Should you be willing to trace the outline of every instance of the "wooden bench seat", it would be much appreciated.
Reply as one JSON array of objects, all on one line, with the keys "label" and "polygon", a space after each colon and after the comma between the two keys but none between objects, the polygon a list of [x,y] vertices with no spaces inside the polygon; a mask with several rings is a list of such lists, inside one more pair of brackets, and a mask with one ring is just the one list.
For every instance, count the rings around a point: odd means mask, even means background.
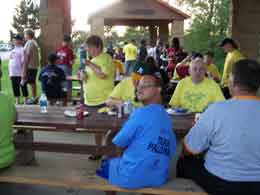
[{"label": "wooden bench seat", "polygon": [[42,159],[39,161],[40,165],[36,166],[24,166],[14,165],[10,168],[0,171],[0,182],[5,183],[23,184],[36,185],[43,185],[51,187],[60,187],[78,189],[82,189],[102,191],[111,192],[129,192],[146,194],[169,195],[207,195],[200,187],[190,180],[180,179],[174,179],[166,184],[160,188],[145,188],[136,190],[132,190],[122,189],[115,186],[109,185],[105,180],[95,176],[94,172],[95,168],[89,168],[87,164],[90,163],[79,158],[70,158],[66,161],[60,162],[55,159],[51,160],[51,158],[47,159]]},{"label": "wooden bench seat", "polygon": [[[58,173],[54,170],[43,170],[39,167],[25,167],[13,167],[4,171],[0,174],[0,182],[9,183],[23,184],[38,185],[43,185],[53,187],[57,187],[74,188],[94,190],[102,191],[129,192],[146,194],[169,195],[207,195],[203,190],[190,180],[182,179],[175,179],[169,182],[160,188],[146,188],[135,190],[129,190],[116,187],[109,184],[103,179],[96,176],[82,176],[82,173],[77,173],[72,170],[66,170],[67,174],[62,173]],[[55,174],[55,177],[50,177],[50,173]]]}]

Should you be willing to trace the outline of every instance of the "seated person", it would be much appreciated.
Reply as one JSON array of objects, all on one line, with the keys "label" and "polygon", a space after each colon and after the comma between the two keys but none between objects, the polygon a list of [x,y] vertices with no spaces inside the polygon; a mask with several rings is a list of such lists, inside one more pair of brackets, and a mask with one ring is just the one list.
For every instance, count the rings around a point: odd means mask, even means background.
[{"label": "seated person", "polygon": [[[65,90],[63,90],[62,85],[62,84],[66,79],[64,71],[56,65],[56,61],[58,60],[58,56],[55,54],[51,54],[48,56],[48,60],[49,64],[47,66],[43,67],[41,71],[39,77],[40,82],[41,80],[42,88],[42,92],[46,94],[47,97],[50,102],[50,104],[54,104],[56,100],[64,98],[65,100],[66,94]],[[64,100],[64,104],[66,104],[66,103]]]},{"label": "seated person", "polygon": [[220,82],[221,76],[217,67],[214,63],[213,65],[214,53],[212,52],[207,52],[204,56],[204,58],[207,74],[208,77],[213,79],[214,80],[218,83]]},{"label": "seated person", "polygon": [[8,167],[13,162],[15,155],[15,149],[13,143],[12,134],[13,136],[13,132],[12,126],[15,120],[16,113],[14,103],[13,105],[12,99],[0,92],[0,143],[0,169],[2,169]]},{"label": "seated person", "polygon": [[186,109],[191,112],[203,112],[206,107],[211,103],[218,101],[224,100],[224,98],[221,90],[217,83],[214,81],[205,77],[206,69],[202,59],[198,58],[191,62],[189,71],[191,76],[185,78],[180,81],[177,86],[169,103],[169,105],[175,108],[181,108]]},{"label": "seated person", "polygon": [[143,76],[138,85],[137,92],[138,98],[145,106],[137,109],[131,114],[128,120],[114,138],[112,143],[123,150],[122,156],[117,158],[107,159],[103,161],[101,170],[97,170],[97,174],[105,178],[107,178],[110,184],[125,188],[132,189],[146,187],[153,187],[162,185],[167,181],[170,162],[176,150],[176,140],[175,135],[172,129],[172,122],[169,116],[161,104],[161,84],[159,80],[153,76]]},{"label": "seated person", "polygon": [[[256,96],[257,89],[260,87],[260,64],[253,60],[246,59],[237,62],[233,68],[229,80],[229,86],[233,99],[213,104],[201,115],[199,119],[184,140],[184,149],[185,155],[179,159],[177,169],[177,176],[192,179],[209,193],[213,195],[260,195],[260,144],[259,139],[260,133],[259,129],[260,125],[260,98]],[[198,157],[198,154],[204,154],[204,159]]]},{"label": "seated person", "polygon": [[142,75],[149,75],[153,74],[153,69],[149,67],[149,65],[143,63],[139,63],[134,67],[133,72],[132,72],[130,77],[127,77],[118,84],[113,90],[108,99],[105,103],[110,107],[116,107],[127,101],[130,101],[133,105],[134,107],[138,107],[142,105],[138,100],[136,96],[136,87]]},{"label": "seated person", "polygon": [[185,57],[181,62],[177,64],[173,75],[173,79],[176,80],[180,80],[190,75],[189,72],[189,68],[191,61],[198,58],[199,59],[203,59],[203,58],[202,54],[196,52],[192,52],[191,55],[187,55],[187,53],[183,53],[183,56],[181,57]]}]

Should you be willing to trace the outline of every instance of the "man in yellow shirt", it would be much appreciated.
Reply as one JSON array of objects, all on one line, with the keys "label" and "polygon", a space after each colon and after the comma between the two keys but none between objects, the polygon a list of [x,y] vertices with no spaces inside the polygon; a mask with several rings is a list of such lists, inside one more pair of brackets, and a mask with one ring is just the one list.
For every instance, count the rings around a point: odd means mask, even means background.
[{"label": "man in yellow shirt", "polygon": [[[86,49],[88,53],[93,59],[90,61],[86,60],[86,66],[85,73],[81,74],[81,78],[84,82],[84,93],[85,103],[87,106],[102,107],[112,91],[114,87],[114,80],[115,66],[113,60],[109,54],[103,52],[103,42],[101,38],[95,35],[89,37],[86,41]],[[97,145],[102,145],[102,136],[97,133],[95,137]],[[99,156],[91,156],[90,159],[95,160],[99,159]]]},{"label": "man in yellow shirt", "polygon": [[209,79],[205,77],[206,69],[202,59],[196,59],[191,62],[189,71],[191,76],[187,77],[183,79],[179,82],[169,103],[169,105],[175,108],[182,108],[186,109],[191,112],[203,112],[207,107],[211,103],[218,101],[224,100],[224,98],[220,88],[217,83],[213,80]]},{"label": "man in yellow shirt", "polygon": [[123,47],[123,52],[125,55],[125,74],[129,76],[132,71],[136,63],[138,50],[137,51],[137,47],[135,45],[135,40],[131,40],[131,42],[129,44],[125,45],[124,49]]},{"label": "man in yellow shirt", "polygon": [[207,73],[207,75],[208,77],[213,79],[218,83],[220,82],[220,78],[221,76],[217,67],[214,63],[213,65],[214,53],[209,51],[204,55],[205,64]]},{"label": "man in yellow shirt", "polygon": [[224,96],[228,99],[231,97],[229,92],[228,85],[229,76],[232,71],[234,64],[238,61],[244,58],[244,57],[240,52],[238,49],[238,46],[233,39],[229,38],[225,38],[221,43],[220,45],[227,54],[224,65],[224,69],[222,78],[221,83],[223,90]]}]

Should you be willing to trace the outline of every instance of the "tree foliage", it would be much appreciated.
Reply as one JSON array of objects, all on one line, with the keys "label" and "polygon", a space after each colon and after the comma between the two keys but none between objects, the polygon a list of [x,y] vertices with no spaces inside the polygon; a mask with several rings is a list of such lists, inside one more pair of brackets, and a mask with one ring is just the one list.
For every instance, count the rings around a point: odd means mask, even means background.
[{"label": "tree foliage", "polygon": [[39,30],[40,29],[39,14],[40,9],[38,5],[33,3],[29,5],[26,2],[26,0],[21,0],[20,4],[15,8],[15,13],[13,17],[13,21],[12,25],[15,31],[15,32],[10,33],[23,33],[25,29],[29,29],[28,28],[35,30]]},{"label": "tree foliage", "polygon": [[133,39],[139,44],[142,39],[149,40],[149,32],[147,28],[145,27],[137,26],[139,27],[127,27],[126,32],[123,36],[119,36],[115,30],[111,27],[105,27],[105,45],[109,44],[107,43],[111,43],[116,47],[122,47],[126,41],[128,42]]},{"label": "tree foliage", "polygon": [[223,64],[224,54],[222,50],[217,46],[223,38],[230,35],[229,17],[230,13],[230,6],[231,0],[178,0],[180,4],[185,4],[189,6],[193,14],[193,18],[191,25],[184,38],[184,47],[189,51],[196,51],[204,53],[209,50],[214,52],[216,56],[216,60],[217,64],[221,65]]}]

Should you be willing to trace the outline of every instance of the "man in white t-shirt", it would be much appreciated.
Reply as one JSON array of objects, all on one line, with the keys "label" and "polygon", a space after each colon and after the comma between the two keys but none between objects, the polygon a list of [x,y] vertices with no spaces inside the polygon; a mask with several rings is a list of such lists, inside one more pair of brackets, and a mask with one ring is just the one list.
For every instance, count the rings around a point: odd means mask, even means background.
[{"label": "man in white t-shirt", "polygon": [[34,38],[34,32],[31,30],[26,30],[24,34],[25,36],[26,43],[24,47],[25,54],[24,67],[23,73],[22,80],[26,80],[29,85],[31,86],[32,94],[32,101],[29,103],[36,103],[36,99],[37,91],[36,84],[37,70],[39,66],[39,62],[38,45]]},{"label": "man in white t-shirt", "polygon": [[21,82],[22,71],[23,67],[24,59],[23,38],[21,35],[20,35],[16,35],[14,38],[14,43],[15,47],[14,48],[11,52],[10,54],[9,67],[9,74],[11,81],[12,85],[13,93],[16,99],[16,104],[19,104],[20,90],[21,88],[23,96],[25,99],[25,103],[27,100],[28,96],[28,92],[26,82]]}]

